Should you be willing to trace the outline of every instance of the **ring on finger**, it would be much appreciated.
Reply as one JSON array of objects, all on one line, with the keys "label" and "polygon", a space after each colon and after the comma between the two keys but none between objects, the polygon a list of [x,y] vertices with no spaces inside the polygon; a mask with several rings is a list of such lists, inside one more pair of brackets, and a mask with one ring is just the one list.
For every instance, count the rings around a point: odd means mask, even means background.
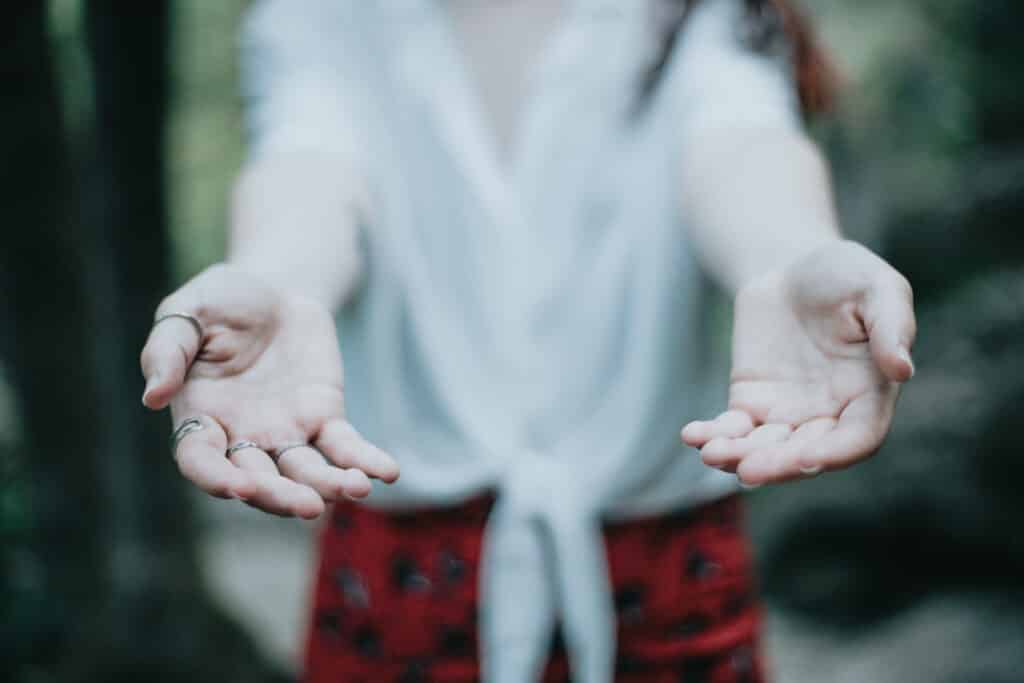
[{"label": "ring on finger", "polygon": [[197,334],[201,346],[205,336],[203,326],[196,316],[183,312],[172,312],[161,316],[156,319],[151,327],[151,329],[170,319],[180,319],[189,323]]},{"label": "ring on finger", "polygon": [[308,448],[320,453],[318,449],[317,449],[307,442],[297,442],[295,443],[291,443],[274,449],[270,454],[272,459],[276,462],[288,451],[298,448]]},{"label": "ring on finger", "polygon": [[185,419],[174,429],[170,437],[170,448],[172,456],[176,456],[178,446],[185,436],[194,432],[204,429],[205,427],[200,417],[196,416],[192,416]]},{"label": "ring on finger", "polygon": [[244,440],[235,443],[227,448],[225,455],[229,458],[235,453],[242,450],[252,448],[260,449],[260,447],[256,442],[249,440]]},{"label": "ring on finger", "polygon": [[173,431],[170,437],[170,443],[172,455],[176,455],[177,448],[180,443],[187,435],[206,428],[199,416],[192,416],[182,421]]}]

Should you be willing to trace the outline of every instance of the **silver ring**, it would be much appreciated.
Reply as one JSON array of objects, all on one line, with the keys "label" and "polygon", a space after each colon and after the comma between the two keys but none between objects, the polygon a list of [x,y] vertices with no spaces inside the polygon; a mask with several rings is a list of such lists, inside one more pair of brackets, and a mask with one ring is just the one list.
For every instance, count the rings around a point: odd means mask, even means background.
[{"label": "silver ring", "polygon": [[190,314],[182,312],[173,312],[159,317],[153,323],[152,328],[167,320],[175,318],[182,319],[190,323],[198,335],[200,346],[204,339],[204,331],[201,323],[196,317]]},{"label": "silver ring", "polygon": [[298,442],[294,443],[288,444],[282,447],[273,449],[273,451],[269,451],[271,458],[276,462],[288,451],[297,448],[303,447],[310,448],[318,452],[320,452],[310,444],[305,442]]},{"label": "silver ring", "polygon": [[205,428],[200,418],[194,416],[185,419],[174,429],[170,437],[170,447],[172,456],[176,456],[178,446],[185,436],[193,432],[201,430]]},{"label": "silver ring", "polygon": [[260,449],[260,446],[256,442],[248,440],[242,440],[228,447],[225,454],[228,458],[236,452],[242,450],[252,448]]}]

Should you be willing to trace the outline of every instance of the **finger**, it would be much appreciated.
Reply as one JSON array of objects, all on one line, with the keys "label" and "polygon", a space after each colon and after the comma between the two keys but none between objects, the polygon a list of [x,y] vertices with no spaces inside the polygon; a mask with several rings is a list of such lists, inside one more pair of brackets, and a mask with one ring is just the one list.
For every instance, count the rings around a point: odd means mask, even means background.
[{"label": "finger", "polygon": [[682,433],[683,441],[690,446],[699,447],[716,438],[736,438],[744,436],[753,430],[754,424],[750,415],[744,411],[736,410],[730,410],[723,413],[713,420],[692,422],[685,427]]},{"label": "finger", "polygon": [[717,438],[708,443],[701,451],[702,460],[707,465],[728,471],[734,469],[740,461],[756,449],[783,442],[787,440],[793,432],[792,428],[787,424],[770,424],[757,427],[747,436],[736,439]]},{"label": "finger", "polygon": [[355,469],[343,469],[328,464],[321,453],[312,447],[302,446],[287,449],[277,460],[278,469],[284,476],[312,488],[325,500],[337,501],[349,498],[362,498],[368,495],[371,489],[371,482],[362,471]]},{"label": "finger", "polygon": [[334,464],[342,468],[356,468],[369,476],[378,478],[387,483],[395,482],[399,475],[398,463],[392,457],[366,440],[346,420],[336,419],[328,422],[323,426],[315,443],[316,447]]},{"label": "finger", "polygon": [[816,476],[825,470],[825,464],[811,456],[808,451],[808,446],[812,444],[817,440],[834,430],[838,422],[836,418],[827,417],[813,420],[802,425],[794,433],[792,440],[793,448],[790,457],[793,464],[787,469],[787,474],[794,474],[793,469],[797,469],[800,476],[807,477]]},{"label": "finger", "polygon": [[841,469],[867,458],[878,449],[891,423],[898,385],[887,384],[870,393],[862,395],[849,404],[832,427],[826,429],[828,420],[820,420],[820,433],[807,429],[801,438],[775,452],[754,453],[740,464],[736,472],[745,483],[759,484],[797,479],[819,471]]},{"label": "finger", "polygon": [[795,480],[819,474],[826,468],[821,462],[808,462],[805,453],[807,446],[832,430],[837,423],[835,418],[818,418],[805,423],[796,429],[787,440],[754,449],[743,460],[737,468],[737,475],[744,484],[757,485]]},{"label": "finger", "polygon": [[[146,382],[142,400],[145,405],[152,409],[163,409],[182,387],[188,370],[200,349],[202,341],[194,325],[184,318],[171,317],[163,320],[153,327],[141,354],[140,363]],[[157,319],[166,314],[162,306]]]},{"label": "finger", "polygon": [[269,455],[259,448],[252,447],[238,450],[229,456],[232,463],[242,470],[250,474],[255,484],[254,493],[247,498],[247,502],[260,509],[282,516],[297,516],[308,519],[318,517],[324,510],[324,503],[320,496],[311,488],[281,476]]},{"label": "finger", "polygon": [[888,384],[871,393],[863,395],[851,402],[841,415],[835,428],[806,446],[802,455],[802,466],[809,467],[820,465],[829,470],[847,467],[868,457],[878,450],[889,430],[899,389],[898,384]]},{"label": "finger", "polygon": [[913,306],[913,293],[909,282],[897,272],[891,270],[870,292],[865,302],[864,318],[872,355],[884,375],[892,382],[905,382],[913,376],[915,369],[910,353],[916,336],[916,322]]},{"label": "finger", "polygon": [[176,448],[175,459],[183,476],[208,494],[223,498],[237,497],[246,498],[255,493],[255,483],[250,476],[233,465],[224,458],[227,438],[223,429],[216,421],[207,416],[199,416],[204,428],[184,436]]}]

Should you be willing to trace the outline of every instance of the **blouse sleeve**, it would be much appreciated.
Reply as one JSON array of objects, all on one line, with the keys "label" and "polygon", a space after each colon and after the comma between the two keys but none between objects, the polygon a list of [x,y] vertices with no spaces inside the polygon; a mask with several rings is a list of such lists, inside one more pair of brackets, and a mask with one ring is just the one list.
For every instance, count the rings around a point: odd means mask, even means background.
[{"label": "blouse sleeve", "polygon": [[783,35],[767,49],[755,50],[744,38],[744,31],[751,27],[742,0],[702,0],[693,11],[682,31],[670,62],[667,86],[670,90],[671,105],[679,121],[684,139],[711,129],[744,127],[798,129],[802,126],[791,58]]},{"label": "blouse sleeve", "polygon": [[240,37],[241,85],[250,159],[283,152],[314,151],[338,157],[354,170],[360,166],[363,152],[360,148],[357,118],[350,104],[354,102],[353,77],[347,72],[351,67],[341,52],[346,24],[339,8],[344,4],[322,0],[257,0],[250,9],[243,23]]}]

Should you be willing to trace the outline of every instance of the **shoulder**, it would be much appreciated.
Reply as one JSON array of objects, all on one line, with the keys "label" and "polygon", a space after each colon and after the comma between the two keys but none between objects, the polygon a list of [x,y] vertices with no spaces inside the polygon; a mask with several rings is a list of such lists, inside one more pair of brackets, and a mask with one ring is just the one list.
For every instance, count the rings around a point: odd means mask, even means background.
[{"label": "shoulder", "polygon": [[713,64],[731,59],[743,59],[788,66],[791,60],[792,47],[787,37],[782,18],[769,2],[748,2],[744,0],[700,0],[695,3],[682,32],[679,48],[681,58],[691,62],[705,62]]},{"label": "shoulder", "polygon": [[750,127],[783,126],[789,128],[800,126],[798,90],[789,42],[782,30],[775,39],[754,36],[755,26],[750,23],[761,19],[751,16],[746,0],[699,0],[681,32],[676,52],[672,57],[669,78],[670,101],[683,128]]}]

